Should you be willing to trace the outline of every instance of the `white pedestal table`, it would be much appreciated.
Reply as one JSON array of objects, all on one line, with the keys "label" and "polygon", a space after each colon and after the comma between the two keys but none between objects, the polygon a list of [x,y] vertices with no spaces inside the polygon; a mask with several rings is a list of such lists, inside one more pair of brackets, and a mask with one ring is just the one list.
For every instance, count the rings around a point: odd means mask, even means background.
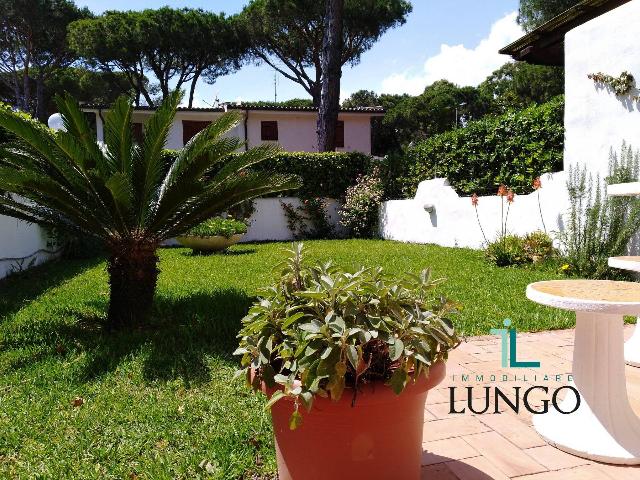
[{"label": "white pedestal table", "polygon": [[[533,301],[544,305],[577,312],[572,372],[573,380],[571,384],[579,393],[580,405],[574,413],[563,414],[550,406],[548,413],[533,415],[533,426],[543,438],[561,450],[589,459],[618,464],[640,464],[640,420],[632,410],[626,389],[624,347],[624,315],[640,315],[640,284],[631,282],[583,280],[558,280],[533,283],[527,287],[527,297]],[[572,411],[576,405],[576,396],[568,391],[559,407],[562,412]]]}]

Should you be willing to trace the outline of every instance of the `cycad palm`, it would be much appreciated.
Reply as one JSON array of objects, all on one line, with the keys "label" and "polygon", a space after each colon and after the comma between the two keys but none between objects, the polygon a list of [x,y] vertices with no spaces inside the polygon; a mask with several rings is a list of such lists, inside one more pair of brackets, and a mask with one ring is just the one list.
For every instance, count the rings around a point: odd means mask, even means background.
[{"label": "cycad palm", "polygon": [[192,139],[170,165],[163,161],[162,153],[180,98],[179,94],[172,94],[145,125],[143,140],[138,145],[133,141],[131,131],[132,106],[125,97],[121,97],[105,117],[104,132],[105,148],[99,145],[76,101],[69,96],[57,99],[57,106],[63,118],[66,131],[53,132],[39,127],[10,111],[0,111],[0,126],[13,133],[16,140],[0,147],[0,190],[10,195],[0,195],[0,213],[31,222],[103,239],[109,254],[108,267],[110,286],[109,323],[113,326],[130,325],[143,319],[151,308],[159,271],[157,250],[161,242],[178,234],[244,200],[297,187],[296,178],[252,171],[249,167],[272,156],[276,151],[274,147],[265,145],[236,153],[243,144],[239,139],[222,137],[240,121],[237,115],[225,114]]}]

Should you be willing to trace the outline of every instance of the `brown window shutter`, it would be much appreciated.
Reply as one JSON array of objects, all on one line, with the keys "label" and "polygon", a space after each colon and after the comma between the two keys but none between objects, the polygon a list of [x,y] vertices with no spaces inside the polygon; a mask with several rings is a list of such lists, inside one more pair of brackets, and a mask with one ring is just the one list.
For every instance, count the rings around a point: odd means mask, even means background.
[{"label": "brown window shutter", "polygon": [[335,143],[337,148],[343,148],[344,146],[344,121],[343,121],[338,120],[336,125],[335,138]]},{"label": "brown window shutter", "polygon": [[183,146],[187,144],[189,140],[197,134],[208,126],[212,122],[204,121],[194,121],[182,120],[183,132]]},{"label": "brown window shutter", "polygon": [[141,144],[143,141],[143,124],[138,122],[131,123],[133,141],[139,143],[137,144]]},{"label": "brown window shutter", "polygon": [[261,121],[261,141],[278,141],[278,121]]}]

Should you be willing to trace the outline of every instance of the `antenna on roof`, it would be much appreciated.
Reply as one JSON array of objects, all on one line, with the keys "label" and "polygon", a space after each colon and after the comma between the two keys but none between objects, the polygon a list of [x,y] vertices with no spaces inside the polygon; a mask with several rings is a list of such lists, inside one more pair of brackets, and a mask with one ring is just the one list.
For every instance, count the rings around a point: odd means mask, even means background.
[{"label": "antenna on roof", "polygon": [[274,103],[277,103],[277,72],[274,68]]}]

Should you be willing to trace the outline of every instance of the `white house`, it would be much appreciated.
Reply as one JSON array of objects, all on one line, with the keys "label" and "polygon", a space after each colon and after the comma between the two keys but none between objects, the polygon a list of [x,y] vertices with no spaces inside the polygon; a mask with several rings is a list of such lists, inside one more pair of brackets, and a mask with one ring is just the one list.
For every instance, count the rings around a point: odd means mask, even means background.
[{"label": "white house", "polygon": [[[584,0],[575,6],[502,49],[501,53],[512,56],[514,60],[543,65],[565,66],[565,145],[563,171],[543,176],[541,189],[527,196],[518,196],[511,208],[508,227],[512,233],[524,234],[544,227],[550,232],[564,230],[563,215],[569,207],[565,172],[573,165],[586,166],[589,173],[602,179],[607,175],[610,150],[619,151],[623,141],[640,150],[640,102],[633,99],[639,94],[636,87],[628,95],[619,96],[588,78],[589,74],[601,72],[616,77],[624,71],[630,72],[640,83],[640,49],[635,21],[640,19],[640,0]],[[381,234],[383,238],[411,242],[479,248],[483,245],[484,236],[478,225],[476,211],[468,197],[460,197],[443,178],[421,182],[414,199],[385,202],[381,210]],[[480,198],[477,212],[486,235],[491,241],[500,229],[501,199],[495,196]]]},{"label": "white house", "polygon": [[[249,148],[265,142],[277,142],[285,151],[299,151],[312,152],[317,151],[317,108],[306,107],[260,106],[227,104],[218,108],[179,108],[165,148],[172,149],[180,149],[193,136],[226,111],[235,111],[242,114],[243,120],[230,134],[245,140]],[[371,125],[372,118],[384,116],[384,109],[373,107],[340,109],[336,140],[338,151],[356,151],[370,154],[372,150]],[[87,104],[82,107],[84,112],[95,115],[95,122],[98,140],[103,140],[103,127],[104,115],[109,106]],[[136,107],[133,115],[134,135],[141,135],[144,124],[155,109],[147,107]]]}]

